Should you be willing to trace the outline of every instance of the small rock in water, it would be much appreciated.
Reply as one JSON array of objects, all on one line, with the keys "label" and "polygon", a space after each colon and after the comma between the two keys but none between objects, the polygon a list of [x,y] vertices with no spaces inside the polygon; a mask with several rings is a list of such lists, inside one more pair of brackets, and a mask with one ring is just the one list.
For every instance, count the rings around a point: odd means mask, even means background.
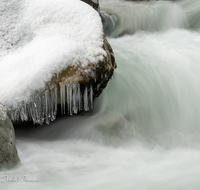
[{"label": "small rock in water", "polygon": [[19,159],[15,143],[15,134],[13,126],[11,121],[6,114],[6,116],[3,120],[1,116],[0,119],[0,170],[3,168],[9,168],[19,163],[20,159]]}]

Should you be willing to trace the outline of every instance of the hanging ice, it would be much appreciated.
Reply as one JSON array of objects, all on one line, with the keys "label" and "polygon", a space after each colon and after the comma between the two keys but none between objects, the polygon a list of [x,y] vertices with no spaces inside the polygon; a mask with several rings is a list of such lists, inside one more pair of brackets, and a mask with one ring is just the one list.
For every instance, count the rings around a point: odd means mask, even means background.
[{"label": "hanging ice", "polygon": [[[67,114],[70,115],[76,114],[81,111],[84,110],[84,111],[88,111],[93,109],[93,89],[91,84],[90,89],[89,93],[88,91],[88,87],[86,85],[84,92],[81,93],[80,86],[80,84],[78,83],[67,83],[61,82],[60,85],[60,90],[61,108],[61,114],[65,114],[65,108],[67,108]],[[84,106],[83,108],[82,106],[82,101]]]},{"label": "hanging ice", "polygon": [[11,107],[8,107],[8,114],[11,120],[13,121],[17,121],[21,120],[24,121],[33,120],[34,123],[41,124],[41,126],[44,122],[45,121],[48,125],[51,121],[55,120],[57,112],[57,86],[55,85],[49,90],[44,91],[46,92],[41,93],[39,92],[34,95],[32,95],[29,101],[29,102],[24,103],[26,102],[23,101],[16,103],[15,108]]},{"label": "hanging ice", "polygon": [[[7,108],[9,117],[13,121],[17,121],[21,120],[24,121],[33,120],[33,122],[41,125],[45,122],[48,124],[56,118],[57,112],[58,99],[57,94],[58,94],[57,85],[51,85],[50,89],[46,90],[42,93],[38,93],[31,96],[29,102],[20,101],[16,103],[15,108],[11,107]],[[85,87],[83,92],[81,92],[80,83],[70,83],[60,82],[60,92],[59,90],[60,97],[61,113],[62,115],[66,114],[70,115],[77,114],[82,111],[86,111],[93,110],[93,89],[92,85]],[[6,115],[6,108],[0,104],[0,119],[5,119]]]},{"label": "hanging ice", "polygon": [[85,87],[84,96],[84,110],[87,111],[89,110],[88,101],[88,87]]},{"label": "hanging ice", "polygon": [[0,104],[0,120],[6,120],[6,113],[7,115],[6,110],[5,106],[4,106]]}]

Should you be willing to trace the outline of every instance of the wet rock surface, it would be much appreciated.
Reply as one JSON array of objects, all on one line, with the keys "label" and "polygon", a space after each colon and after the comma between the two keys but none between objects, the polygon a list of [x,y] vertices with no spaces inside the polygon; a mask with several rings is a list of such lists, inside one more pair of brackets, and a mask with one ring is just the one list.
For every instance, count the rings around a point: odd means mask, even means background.
[{"label": "wet rock surface", "polygon": [[[15,165],[20,162],[18,155],[15,142],[15,133],[11,120],[10,120],[7,115],[3,120],[1,117],[0,122],[0,169],[5,168],[9,168]],[[1,112],[0,112],[1,115],[3,113]]]}]

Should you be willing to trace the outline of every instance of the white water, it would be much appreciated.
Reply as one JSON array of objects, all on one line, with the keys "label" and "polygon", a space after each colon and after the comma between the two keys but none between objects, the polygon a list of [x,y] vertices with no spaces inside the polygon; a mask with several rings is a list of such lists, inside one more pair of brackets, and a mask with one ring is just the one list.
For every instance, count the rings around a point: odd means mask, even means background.
[{"label": "white water", "polygon": [[[200,186],[200,109],[200,36],[197,19],[193,24],[197,27],[192,27],[190,21],[190,9],[192,14],[197,16],[200,11],[200,1],[179,1],[174,3],[164,2],[157,2],[164,7],[170,4],[178,8],[182,13],[188,24],[187,27],[178,27],[180,23],[176,26],[167,27],[164,31],[158,28],[157,32],[148,31],[133,30],[135,34],[109,40],[114,50],[118,67],[115,72],[115,78],[111,80],[101,96],[94,102],[94,112],[78,116],[62,118],[49,125],[17,130],[17,146],[22,165],[14,169],[0,173],[1,180],[0,185],[3,189],[33,189],[37,188],[44,189],[65,189],[76,190],[81,189],[94,190],[130,190],[134,189],[139,190],[198,190]],[[38,180],[41,182],[9,182],[3,184],[2,180],[5,175],[12,179],[26,175],[29,180]],[[140,3],[140,7],[157,6],[156,1],[150,4]],[[177,18],[181,16],[174,12],[173,17]],[[108,4],[114,2],[109,0]],[[130,12],[123,12],[129,15]],[[130,7],[130,2],[126,5]]]}]

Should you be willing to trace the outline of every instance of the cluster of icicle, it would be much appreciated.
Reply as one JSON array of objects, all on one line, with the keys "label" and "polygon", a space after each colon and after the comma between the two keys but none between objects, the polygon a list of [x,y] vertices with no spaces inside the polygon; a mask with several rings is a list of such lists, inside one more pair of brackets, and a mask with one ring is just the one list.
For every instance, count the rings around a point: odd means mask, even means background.
[{"label": "cluster of icicle", "polygon": [[26,103],[22,101],[18,104],[16,109],[8,109],[8,115],[12,121],[17,121],[21,120],[24,121],[33,120],[33,122],[41,125],[45,122],[48,124],[55,119],[57,114],[57,110],[58,100],[60,100],[61,108],[61,114],[65,114],[72,115],[77,113],[83,110],[88,111],[93,109],[93,90],[92,85],[89,87],[85,87],[84,93],[81,93],[80,87],[80,83],[72,83],[68,84],[60,81],[60,97],[57,97],[58,91],[56,84],[51,86],[50,90],[46,90],[45,92],[41,93],[37,93],[30,98],[29,102]]},{"label": "cluster of icicle", "polygon": [[6,108],[6,107],[1,104],[0,105],[0,120],[4,120],[2,121],[6,120],[7,113]]},{"label": "cluster of icicle", "polygon": [[70,84],[62,82],[60,82],[61,108],[61,113],[64,114],[67,112],[68,115],[78,114],[77,113],[82,110],[87,111],[94,109],[93,108],[93,88],[91,84],[89,88],[89,90],[87,86],[85,87],[84,94],[81,94],[80,88],[80,84],[78,83]]}]

